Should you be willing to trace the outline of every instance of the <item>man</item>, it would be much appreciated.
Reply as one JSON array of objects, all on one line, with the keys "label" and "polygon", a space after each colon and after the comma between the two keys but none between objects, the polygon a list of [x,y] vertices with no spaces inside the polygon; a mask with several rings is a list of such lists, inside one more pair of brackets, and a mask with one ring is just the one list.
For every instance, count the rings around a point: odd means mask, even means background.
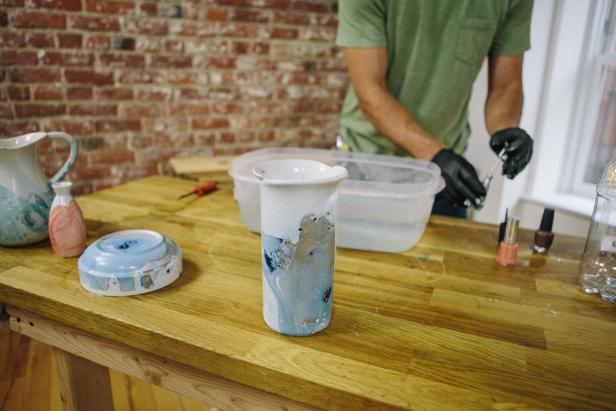
[{"label": "man", "polygon": [[487,194],[473,166],[462,157],[470,134],[467,116],[467,108],[472,86],[484,59],[488,55],[488,94],[485,106],[485,124],[491,136],[489,145],[496,154],[505,149],[504,174],[513,179],[527,165],[532,154],[532,139],[519,125],[523,101],[522,84],[523,53],[530,47],[529,36],[533,0],[340,0],[337,44],[343,49],[352,83],[345,100],[341,115],[341,134],[351,150],[383,154],[410,155],[421,160],[429,160],[440,166],[446,185],[445,191],[437,196],[433,213],[466,218],[465,200],[475,206]]}]

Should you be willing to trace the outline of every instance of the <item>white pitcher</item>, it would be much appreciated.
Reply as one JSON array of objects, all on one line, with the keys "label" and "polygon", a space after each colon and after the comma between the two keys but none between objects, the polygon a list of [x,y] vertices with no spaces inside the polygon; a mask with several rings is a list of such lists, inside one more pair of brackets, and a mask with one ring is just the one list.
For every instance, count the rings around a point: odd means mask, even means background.
[{"label": "white pitcher", "polygon": [[[35,243],[48,238],[48,220],[49,212],[54,195],[51,184],[63,179],[74,165],[78,152],[77,141],[71,136],[63,132],[37,132],[0,140],[0,246],[17,246]],[[59,171],[49,181],[45,176],[38,161],[37,150],[38,143],[48,137],[64,139],[70,144],[70,151],[68,159]]]},{"label": "white pitcher", "polygon": [[303,160],[273,160],[256,166],[254,172],[261,180],[261,226],[263,294],[263,316],[267,325],[281,334],[299,336],[311,335],[326,328],[331,321],[335,248],[335,205],[339,183],[348,176],[347,170],[339,166],[331,167],[317,161]]}]

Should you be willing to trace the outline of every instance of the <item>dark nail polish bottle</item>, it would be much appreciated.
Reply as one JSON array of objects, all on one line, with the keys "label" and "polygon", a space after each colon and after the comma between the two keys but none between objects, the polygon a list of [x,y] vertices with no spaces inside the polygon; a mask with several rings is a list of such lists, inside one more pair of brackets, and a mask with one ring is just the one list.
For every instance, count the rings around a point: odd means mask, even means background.
[{"label": "dark nail polish bottle", "polygon": [[534,251],[538,253],[546,253],[551,246],[554,238],[554,234],[552,231],[554,216],[554,209],[550,208],[545,208],[544,211],[539,229],[535,231],[534,238]]}]

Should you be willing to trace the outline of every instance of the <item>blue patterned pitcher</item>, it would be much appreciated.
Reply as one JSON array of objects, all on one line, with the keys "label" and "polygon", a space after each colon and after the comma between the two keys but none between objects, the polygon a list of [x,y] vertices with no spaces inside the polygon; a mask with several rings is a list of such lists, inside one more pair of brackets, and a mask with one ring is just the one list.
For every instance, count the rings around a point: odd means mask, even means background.
[{"label": "blue patterned pitcher", "polygon": [[[50,184],[62,180],[72,168],[78,153],[77,141],[71,136],[62,132],[36,132],[12,138],[0,139],[0,246],[17,246],[29,244],[44,240],[48,237],[48,218],[50,208],[54,195]],[[43,173],[37,157],[37,143],[49,137],[54,138],[60,138],[66,140],[70,146],[69,158],[58,172],[48,181]]]}]

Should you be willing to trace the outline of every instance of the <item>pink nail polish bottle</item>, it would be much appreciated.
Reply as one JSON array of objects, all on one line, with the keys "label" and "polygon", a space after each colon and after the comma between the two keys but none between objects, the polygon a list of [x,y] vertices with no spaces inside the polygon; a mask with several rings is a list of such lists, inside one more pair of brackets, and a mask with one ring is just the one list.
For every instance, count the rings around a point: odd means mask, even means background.
[{"label": "pink nail polish bottle", "polygon": [[517,234],[519,223],[519,218],[511,215],[507,220],[504,239],[499,245],[498,253],[496,259],[498,263],[504,266],[515,266],[517,261],[517,252],[518,248],[517,239]]},{"label": "pink nail polish bottle", "polygon": [[56,255],[63,257],[75,257],[80,255],[84,250],[86,238],[86,231],[85,224],[81,210],[70,194],[72,185],[72,182],[58,182],[51,185],[56,194],[51,207],[48,227],[50,240],[52,248]]}]

